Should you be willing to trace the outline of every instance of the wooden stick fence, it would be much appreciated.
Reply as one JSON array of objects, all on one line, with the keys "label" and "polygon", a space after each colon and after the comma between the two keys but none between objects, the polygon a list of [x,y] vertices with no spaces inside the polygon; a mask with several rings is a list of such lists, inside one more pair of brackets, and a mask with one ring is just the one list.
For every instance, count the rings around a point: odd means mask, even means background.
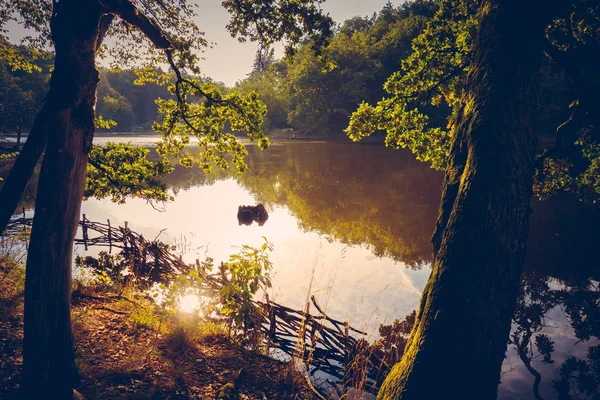
[{"label": "wooden stick fence", "polygon": [[[315,297],[311,295],[311,302],[316,311],[315,315],[310,314],[310,304],[302,311],[293,309],[269,300],[254,302],[260,312],[260,329],[267,339],[269,347],[278,349],[289,355],[304,360],[312,377],[321,372],[327,374],[343,387],[356,387],[369,392],[375,392],[391,368],[368,344],[363,337],[368,334],[350,326],[347,322],[338,321],[328,316],[316,301]],[[159,278],[188,272],[193,266],[183,263],[181,256],[173,255],[174,248],[157,240],[147,241],[142,235],[130,230],[126,221],[124,227],[111,225],[110,220],[105,223],[90,221],[84,214],[79,224],[81,228],[81,238],[75,238],[75,244],[84,246],[85,250],[92,246],[107,247],[110,254],[114,248],[121,250],[125,255],[134,255],[141,260],[140,267],[147,267],[146,274]],[[206,277],[205,283],[208,289],[214,293],[219,293],[221,288],[229,284],[223,263],[219,272]],[[11,220],[4,234],[9,235],[21,232],[32,225],[32,218],[26,218],[24,209],[22,217]],[[135,275],[141,271],[132,271]],[[200,266],[197,259],[196,266]]]},{"label": "wooden stick fence", "polygon": [[360,386],[363,390],[375,392],[391,367],[378,356],[361,336],[366,336],[366,333],[352,327],[346,322],[339,321],[329,317],[321,308],[313,295],[311,301],[318,314],[313,315],[308,312],[296,310],[273,302],[255,302],[264,310],[262,320],[262,331],[268,335],[271,346],[279,349],[288,354],[300,358],[309,364],[309,372],[312,377],[320,371],[333,377],[344,386]]}]

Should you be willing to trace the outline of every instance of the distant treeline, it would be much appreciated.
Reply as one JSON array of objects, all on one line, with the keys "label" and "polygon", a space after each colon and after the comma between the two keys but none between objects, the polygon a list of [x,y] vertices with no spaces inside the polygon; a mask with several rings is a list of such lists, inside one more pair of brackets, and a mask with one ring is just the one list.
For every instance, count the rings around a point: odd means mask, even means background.
[{"label": "distant treeline", "polygon": [[[235,90],[244,93],[256,91],[269,108],[263,128],[267,133],[291,127],[308,135],[323,136],[344,135],[350,116],[361,102],[375,103],[385,95],[384,84],[388,77],[401,69],[401,63],[411,52],[413,39],[420,33],[437,10],[439,0],[412,0],[395,7],[389,3],[380,11],[370,16],[356,16],[339,25],[332,40],[319,56],[313,52],[309,43],[304,44],[290,62],[275,60],[269,50],[257,52],[252,72],[232,89],[215,82],[224,91]],[[111,130],[120,132],[150,130],[157,115],[156,99],[170,97],[167,87],[151,83],[140,86],[134,83],[137,77],[133,70],[112,71],[101,70],[98,93],[97,114],[118,124]],[[12,132],[28,129],[47,91],[52,60],[35,60],[40,70],[29,73],[22,71],[12,72],[4,63],[0,63],[0,131]],[[541,126],[541,134],[554,129],[560,122],[554,110],[570,98],[569,91],[560,75],[546,64],[542,67]],[[445,107],[432,107],[425,110],[434,126],[443,126],[450,113]]]},{"label": "distant treeline", "polygon": [[257,54],[252,75],[236,85],[236,89],[243,92],[255,90],[268,106],[266,129],[291,127],[311,135],[322,135],[343,134],[343,129],[347,127],[350,115],[362,101],[375,102],[384,96],[383,84],[390,75],[400,69],[401,62],[411,52],[411,42],[421,31],[437,9],[437,1],[416,0],[394,7],[389,3],[378,13],[366,17],[356,16],[339,25],[333,38],[320,57],[314,54],[309,43],[301,47],[290,63],[275,61],[267,54]]},{"label": "distant treeline", "polygon": [[[388,94],[384,91],[384,84],[389,77],[401,70],[402,63],[413,51],[413,39],[420,34],[439,8],[439,0],[410,0],[397,7],[392,6],[389,2],[381,11],[370,16],[356,16],[339,25],[333,38],[321,56],[314,55],[309,42],[302,46],[291,62],[275,61],[267,52],[257,53],[253,71],[248,78],[236,85],[235,89],[242,92],[255,90],[269,107],[265,127],[267,131],[279,128],[291,127],[310,135],[344,135],[343,131],[348,125],[350,117],[361,102],[375,103]],[[540,83],[539,135],[552,135],[565,116],[556,112],[571,101],[573,95],[561,72],[550,66],[548,58],[544,57],[541,68]],[[445,126],[452,111],[445,105],[432,105],[421,110],[427,115],[432,126]]]},{"label": "distant treeline", "polygon": [[[133,70],[113,71],[100,70],[101,79],[98,90],[97,114],[107,119],[113,120],[118,123],[114,130],[124,131],[139,130],[149,130],[157,115],[156,99],[160,97],[165,98],[170,96],[167,88],[151,83],[140,86],[133,84],[137,77]],[[13,72],[5,62],[0,62],[0,130],[4,132],[16,132],[25,131],[29,129],[47,93],[53,61],[51,57],[34,60],[34,64],[37,68],[30,71],[17,70]],[[22,53],[26,54],[25,48]]]}]

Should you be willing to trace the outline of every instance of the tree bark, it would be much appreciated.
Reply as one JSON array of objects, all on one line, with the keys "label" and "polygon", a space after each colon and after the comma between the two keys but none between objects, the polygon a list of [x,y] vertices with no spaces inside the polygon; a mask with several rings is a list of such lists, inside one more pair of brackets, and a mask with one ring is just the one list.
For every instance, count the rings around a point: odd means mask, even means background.
[{"label": "tree bark", "polygon": [[457,120],[455,141],[446,173],[438,222],[433,239],[434,257],[432,272],[422,296],[419,312],[403,358],[387,377],[378,395],[378,399],[433,399],[438,398],[495,399],[511,324],[524,257],[530,210],[535,145],[534,125],[537,102],[537,72],[542,38],[544,32],[537,1],[521,2],[514,0],[483,0],[480,10],[480,23],[471,66],[467,80],[464,101]]},{"label": "tree bark", "polygon": [[70,313],[72,254],[73,241],[77,229],[85,180],[87,159],[93,136],[95,95],[99,77],[95,64],[96,47],[98,42],[99,22],[103,12],[101,5],[95,0],[62,0],[55,3],[51,22],[52,36],[56,49],[55,68],[52,75],[50,92],[45,106],[48,110],[43,116],[48,132],[48,141],[41,170],[26,270],[25,294],[24,365],[21,389],[24,398],[73,399],[73,350]]}]

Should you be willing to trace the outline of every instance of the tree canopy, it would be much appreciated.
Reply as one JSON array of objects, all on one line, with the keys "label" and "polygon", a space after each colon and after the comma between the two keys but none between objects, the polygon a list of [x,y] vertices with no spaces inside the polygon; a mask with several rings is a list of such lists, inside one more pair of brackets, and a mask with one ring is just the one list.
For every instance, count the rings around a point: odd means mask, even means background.
[{"label": "tree canopy", "polygon": [[[443,169],[447,163],[461,101],[465,97],[464,84],[468,69],[472,62],[473,43],[477,27],[476,12],[482,2],[474,0],[442,0],[438,10],[412,44],[412,52],[402,63],[401,69],[389,76],[384,86],[388,96],[374,104],[363,102],[353,114],[346,132],[352,140],[359,140],[379,130],[386,131],[386,144],[395,147],[406,147],[412,150],[420,160],[430,162],[433,168]],[[600,59],[600,6],[595,1],[580,0],[565,3],[547,26],[544,50],[546,58],[542,67],[542,77],[546,84],[546,95],[539,100],[543,109],[558,108],[563,119],[561,124],[554,127],[556,132],[555,143],[538,158],[535,188],[541,198],[561,190],[569,191],[588,201],[597,202],[600,198],[598,179],[599,173],[599,123],[597,113],[590,111],[598,107],[598,69],[594,67]],[[432,107],[439,108],[446,118],[435,118],[431,111]],[[563,78],[569,85],[569,95],[565,96],[560,82]],[[548,125],[547,121],[541,121],[541,126]]]}]

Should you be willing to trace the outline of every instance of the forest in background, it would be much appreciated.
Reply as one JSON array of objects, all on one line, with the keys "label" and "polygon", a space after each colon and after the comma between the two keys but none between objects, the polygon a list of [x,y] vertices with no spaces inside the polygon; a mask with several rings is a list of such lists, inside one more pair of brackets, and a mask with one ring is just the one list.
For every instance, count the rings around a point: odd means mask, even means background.
[{"label": "forest in background", "polygon": [[[412,43],[435,13],[438,7],[436,1],[417,0],[395,7],[388,3],[381,11],[370,16],[356,16],[338,25],[333,38],[320,57],[314,53],[309,42],[304,43],[291,60],[276,60],[269,49],[257,50],[251,74],[231,88],[206,76],[202,80],[216,85],[224,93],[235,91],[244,94],[256,92],[269,109],[262,127],[268,135],[289,128],[310,136],[331,138],[344,136],[351,116],[361,102],[375,103],[387,94],[383,85],[393,73],[401,69],[402,62],[412,53]],[[117,122],[110,130],[117,132],[149,131],[159,115],[155,99],[172,98],[167,88],[151,81],[138,86],[136,73],[132,69],[114,70],[103,69],[97,95],[97,113],[105,119]],[[0,131],[7,133],[26,133],[31,126],[48,90],[53,59],[37,58],[34,63],[39,69],[31,71],[12,71],[5,61],[0,61]],[[552,136],[555,129],[565,118],[564,109],[573,96],[562,75],[546,61],[542,66],[541,81],[540,136]],[[433,125],[443,126],[451,113],[448,105],[428,106],[424,111]],[[382,140],[384,132],[374,135]]]}]

